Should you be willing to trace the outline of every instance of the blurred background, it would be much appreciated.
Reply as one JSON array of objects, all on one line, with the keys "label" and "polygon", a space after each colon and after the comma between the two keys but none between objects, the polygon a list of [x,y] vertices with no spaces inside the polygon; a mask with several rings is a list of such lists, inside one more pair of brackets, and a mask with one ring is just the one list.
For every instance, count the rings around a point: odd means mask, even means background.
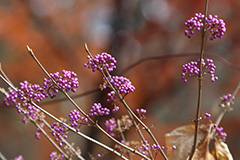
[{"label": "blurred background", "polygon": [[[93,73],[82,65],[86,62],[86,53],[84,49],[85,41],[93,55],[103,52],[111,53],[118,61],[116,71],[112,74],[117,75],[122,74],[131,80],[136,88],[135,92],[128,95],[125,99],[134,111],[138,108],[147,108],[147,117],[144,121],[152,130],[161,144],[165,145],[164,134],[171,132],[174,128],[192,123],[195,113],[197,102],[197,95],[198,83],[196,79],[192,79],[185,83],[181,79],[181,66],[191,60],[197,60],[196,54],[200,49],[200,34],[195,34],[190,40],[184,36],[184,22],[198,12],[204,12],[204,1],[180,0],[57,0],[36,0],[16,1],[0,0],[0,60],[2,68],[14,84],[18,86],[19,82],[26,80],[32,83],[41,84],[45,75],[26,51],[26,45],[30,46],[41,62],[50,73],[63,70],[71,70],[77,73],[80,85],[76,95],[97,89],[102,82],[100,73]],[[225,63],[217,57],[211,54],[205,54],[214,60],[217,67],[216,74],[220,79],[213,84],[207,75],[204,80],[201,114],[207,112],[213,114],[212,121],[217,117],[219,110],[219,97],[228,93],[232,93],[240,77],[240,31],[240,0],[210,0],[209,14],[216,14],[226,22],[227,31],[221,40],[206,41],[205,51],[220,56],[232,64]],[[36,128],[32,123],[27,124],[21,123],[22,115],[18,114],[13,106],[7,107],[0,104],[0,152],[5,155],[8,160],[22,154],[25,160],[37,160],[48,159],[50,153],[56,149],[43,137],[39,140],[34,139]],[[239,151],[240,145],[240,102],[238,93],[232,112],[227,113],[220,124],[228,134],[227,143],[234,159],[240,159]],[[90,160],[89,155],[95,156],[99,153],[104,154],[103,159],[113,159],[114,155],[82,138],[73,136],[71,140],[75,142],[75,146],[79,146],[85,158]],[[65,117],[73,107],[67,100],[62,102],[46,103],[42,105],[43,108],[59,117]],[[104,102],[104,94],[99,91],[88,95],[76,98],[75,100],[87,113],[94,102]],[[103,142],[113,145],[104,135],[92,128],[82,128],[83,132]],[[164,56],[168,55],[172,56],[146,61],[126,70],[127,67],[144,58],[152,56]],[[127,134],[127,139],[136,138],[136,131],[132,130],[131,134]],[[127,112],[121,107],[119,113],[113,116],[118,117]],[[9,87],[1,80],[0,86],[6,89]],[[178,56],[188,52],[189,56]],[[64,97],[60,94],[58,98]],[[0,101],[4,99],[0,96]],[[104,120],[99,120],[101,124]]]}]

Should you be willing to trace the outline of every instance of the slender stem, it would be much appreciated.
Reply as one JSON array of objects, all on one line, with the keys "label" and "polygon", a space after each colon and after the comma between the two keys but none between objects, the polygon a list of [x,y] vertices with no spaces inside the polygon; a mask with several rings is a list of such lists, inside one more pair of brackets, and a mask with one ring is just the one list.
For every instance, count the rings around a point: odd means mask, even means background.
[{"label": "slender stem", "polygon": [[62,89],[50,75],[47,71],[41,64],[38,60],[37,58],[30,47],[28,46],[27,45],[27,50],[29,54],[30,54],[40,67],[45,73],[50,79],[51,77],[51,79],[56,86],[67,98],[80,112],[92,122],[97,129],[98,129],[108,137],[116,143],[128,150],[146,159],[150,159],[149,158],[142,154],[138,151],[128,146],[121,143],[114,138],[110,135],[100,126],[99,125],[98,123],[94,121],[82,110],[68,94]]},{"label": "slender stem", "polygon": [[201,42],[200,55],[199,72],[198,79],[199,83],[198,88],[198,101],[197,105],[196,116],[194,121],[195,125],[194,138],[191,153],[190,151],[190,155],[188,159],[189,160],[191,160],[195,152],[197,145],[198,130],[199,124],[199,118],[201,105],[202,95],[202,90],[203,72],[202,63],[203,59],[204,49],[205,42],[206,28],[205,30],[206,24],[205,26],[207,16],[207,12],[208,8],[209,0],[206,0],[205,3],[204,17],[202,33]]},{"label": "slender stem", "polygon": [[12,84],[12,83],[6,75],[2,69],[1,62],[0,64],[0,73],[8,82]]},{"label": "slender stem", "polygon": [[[117,120],[117,123],[118,129],[120,133],[121,139],[122,137],[123,142],[126,142],[126,139],[122,130],[121,125],[121,121],[119,120]],[[127,150],[126,152],[129,158],[129,160],[132,160],[132,157],[129,151]]]},{"label": "slender stem", "polygon": [[7,159],[0,151],[0,159],[3,160],[7,160]]}]

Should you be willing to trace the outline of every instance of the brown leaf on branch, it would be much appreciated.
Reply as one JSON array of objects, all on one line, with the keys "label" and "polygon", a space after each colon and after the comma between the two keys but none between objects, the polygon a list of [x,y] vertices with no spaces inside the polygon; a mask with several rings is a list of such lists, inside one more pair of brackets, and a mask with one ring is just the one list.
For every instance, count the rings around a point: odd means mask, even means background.
[{"label": "brown leaf on branch", "polygon": [[233,160],[233,158],[229,150],[228,145],[221,140],[216,140],[215,143],[215,151],[214,149],[213,153],[217,160]]},{"label": "brown leaf on branch", "polygon": [[[189,155],[191,151],[192,146],[194,137],[194,130],[195,126],[193,125],[185,125],[187,126],[182,126],[165,135],[166,141],[166,145],[169,149],[168,149],[167,153],[169,160],[186,160]],[[214,160],[213,156],[209,153],[208,148],[208,139],[209,135],[208,128],[206,125],[201,125],[200,124],[198,133],[197,146],[198,146],[194,155],[193,159],[198,159],[198,160],[202,159],[206,159],[208,156],[208,160]],[[176,150],[170,149],[174,144],[176,146]]]},{"label": "brown leaf on branch", "polygon": [[199,144],[199,147],[198,145],[192,159],[195,160],[216,160],[213,155],[209,152],[209,148],[210,136],[209,132],[208,132],[204,140],[205,141],[201,141],[203,142]]}]

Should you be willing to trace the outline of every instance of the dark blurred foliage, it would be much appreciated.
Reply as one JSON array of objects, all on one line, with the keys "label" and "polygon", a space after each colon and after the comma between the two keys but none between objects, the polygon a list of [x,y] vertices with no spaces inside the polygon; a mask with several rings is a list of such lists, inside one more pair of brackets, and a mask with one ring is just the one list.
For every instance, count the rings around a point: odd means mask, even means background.
[{"label": "dark blurred foliage", "polygon": [[[82,66],[86,61],[84,48],[85,41],[93,55],[105,51],[112,54],[118,60],[116,75],[135,62],[149,56],[179,55],[185,53],[195,53],[200,51],[200,34],[196,34],[189,40],[184,35],[184,22],[197,12],[204,12],[204,1],[180,0],[71,0],[36,0],[16,1],[0,0],[0,60],[3,69],[15,85],[24,80],[34,83],[42,83],[42,78],[46,76],[26,52],[26,44],[31,47],[41,62],[49,72],[55,72],[63,69],[75,71],[78,75],[80,86],[76,94],[83,93],[97,88],[102,81],[100,73],[93,73]],[[197,79],[192,79],[186,84],[180,79],[181,65],[198,57],[189,55],[184,57],[157,59],[144,62],[125,72],[124,76],[128,77],[136,87],[136,91],[125,98],[134,111],[137,108],[146,108],[148,112],[145,122],[150,126],[160,142],[164,146],[164,135],[178,126],[191,123],[195,113],[197,102]],[[24,125],[13,107],[0,106],[0,151],[9,159],[21,154],[27,160],[33,159],[37,160],[48,159],[48,155],[55,150],[43,136],[41,140],[34,139],[35,127],[31,124]],[[209,13],[216,14],[226,22],[227,31],[222,40],[206,41],[206,52],[217,54],[236,66],[240,64],[240,37],[239,33],[240,23],[240,2],[236,0],[210,0]],[[239,67],[232,68],[227,65],[212,55],[205,55],[214,59],[217,66],[217,75],[220,79],[212,84],[207,76],[204,81],[203,92],[202,113],[209,112],[213,114],[213,119],[217,117],[219,99],[221,95],[232,92],[240,77]],[[221,124],[228,134],[227,142],[235,160],[240,158],[238,151],[240,144],[239,136],[240,132],[240,105],[239,97],[236,98],[233,112],[227,113]],[[112,154],[79,137],[72,138],[81,149],[85,157],[91,152],[95,157],[97,153],[106,153],[102,159],[109,159],[109,155],[113,159]],[[87,112],[94,102],[104,102],[104,95],[97,92],[86,96],[75,98],[76,102]],[[69,102],[65,101],[61,103],[44,104],[43,108],[60,116],[68,117],[66,113],[74,108]],[[111,141],[93,128],[84,128],[84,133],[111,145]],[[127,135],[127,139],[136,138],[137,134],[134,129],[132,133]],[[122,107],[119,114],[114,116],[118,117],[127,111]],[[7,88],[6,84],[1,81],[1,87]],[[2,101],[3,95],[0,99]]]}]

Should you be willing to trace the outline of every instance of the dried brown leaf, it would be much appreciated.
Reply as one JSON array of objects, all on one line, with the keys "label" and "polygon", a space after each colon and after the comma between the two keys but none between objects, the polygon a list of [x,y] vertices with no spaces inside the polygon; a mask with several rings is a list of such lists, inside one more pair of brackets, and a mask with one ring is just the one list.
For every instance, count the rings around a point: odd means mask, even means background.
[{"label": "dried brown leaf", "polygon": [[[187,126],[182,126],[173,130],[172,132],[165,135],[166,142],[166,146],[169,148],[170,148],[174,145],[175,145],[177,149],[175,150],[168,149],[167,153],[169,160],[186,160],[189,155],[191,151],[192,146],[194,137],[194,132],[195,126],[193,125],[185,125]],[[197,143],[197,146],[202,146],[202,148],[199,148],[197,151],[195,155],[196,159],[201,157],[205,157],[206,156],[205,155],[209,155],[211,153],[208,153],[208,148],[207,146],[207,151],[204,150],[204,146],[205,148],[207,143],[206,141],[206,138],[208,134],[208,127],[204,125],[200,125],[199,127]],[[209,160],[215,160],[210,156]],[[204,156],[200,156],[203,155],[204,155]]]},{"label": "dried brown leaf", "polygon": [[214,153],[215,151],[215,156],[217,160],[233,160],[233,158],[230,152],[227,144],[220,140],[216,140],[215,143],[215,149]]},{"label": "dried brown leaf", "polygon": [[210,134],[208,133],[204,141],[201,143],[199,145],[196,149],[194,155],[192,159],[195,160],[216,160],[213,155],[209,152],[209,148]]}]

